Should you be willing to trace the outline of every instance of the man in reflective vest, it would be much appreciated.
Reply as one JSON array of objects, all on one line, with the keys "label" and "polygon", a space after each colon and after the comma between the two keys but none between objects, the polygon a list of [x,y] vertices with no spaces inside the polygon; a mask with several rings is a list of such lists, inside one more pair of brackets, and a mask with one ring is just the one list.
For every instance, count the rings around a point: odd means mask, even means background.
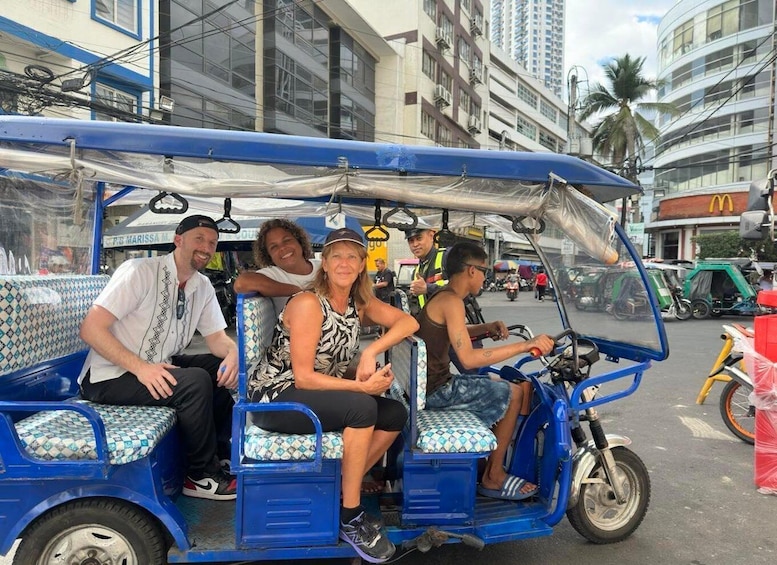
[{"label": "man in reflective vest", "polygon": [[[414,272],[413,280],[410,286],[410,294],[417,299],[418,310],[422,309],[429,297],[448,283],[447,276],[444,270],[444,262],[445,248],[437,249],[434,244],[434,230],[416,227],[405,231],[405,238],[413,255],[419,259],[419,263]],[[412,313],[417,313],[415,308]]]}]

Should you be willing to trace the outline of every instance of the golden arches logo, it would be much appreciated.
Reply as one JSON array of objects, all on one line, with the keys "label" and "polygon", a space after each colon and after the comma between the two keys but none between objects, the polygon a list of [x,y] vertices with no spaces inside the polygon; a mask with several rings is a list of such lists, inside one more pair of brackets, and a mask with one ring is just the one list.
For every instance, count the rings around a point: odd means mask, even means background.
[{"label": "golden arches logo", "polygon": [[718,210],[720,213],[724,212],[726,202],[728,202],[728,211],[733,213],[733,204],[731,196],[728,194],[717,194],[712,197],[710,202],[708,211],[712,213],[714,209],[717,200],[718,206]]}]

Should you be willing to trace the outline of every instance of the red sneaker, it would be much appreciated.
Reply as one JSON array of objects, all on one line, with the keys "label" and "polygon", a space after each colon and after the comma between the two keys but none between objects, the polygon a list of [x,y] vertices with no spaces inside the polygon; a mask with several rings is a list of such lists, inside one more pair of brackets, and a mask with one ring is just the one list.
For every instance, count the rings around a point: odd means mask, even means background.
[{"label": "red sneaker", "polygon": [[236,478],[220,470],[213,474],[205,474],[201,477],[196,479],[187,475],[184,482],[182,493],[187,496],[198,498],[216,500],[232,500],[236,499]]}]

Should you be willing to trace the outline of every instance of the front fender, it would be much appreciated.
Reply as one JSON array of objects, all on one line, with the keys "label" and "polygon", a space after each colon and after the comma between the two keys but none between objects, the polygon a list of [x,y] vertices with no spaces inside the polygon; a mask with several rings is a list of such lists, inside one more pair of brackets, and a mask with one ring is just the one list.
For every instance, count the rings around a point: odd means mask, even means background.
[{"label": "front fender", "polygon": [[723,372],[730,376],[734,380],[740,383],[740,385],[753,389],[753,383],[749,375],[737,367],[738,366],[728,366],[723,369]]},{"label": "front fender", "polygon": [[[573,456],[572,484],[570,490],[567,508],[571,508],[577,504],[583,481],[590,473],[598,461],[598,457],[599,451],[596,447],[593,440],[589,440],[584,446],[578,447]],[[632,443],[628,437],[614,434],[605,434],[609,447],[627,446]]]}]

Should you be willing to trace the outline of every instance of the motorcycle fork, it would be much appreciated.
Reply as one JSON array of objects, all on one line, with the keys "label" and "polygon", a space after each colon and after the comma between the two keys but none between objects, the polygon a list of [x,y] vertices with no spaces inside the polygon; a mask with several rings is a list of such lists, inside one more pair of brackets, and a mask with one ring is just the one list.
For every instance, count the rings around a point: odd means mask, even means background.
[{"label": "motorcycle fork", "polygon": [[696,404],[703,404],[705,401],[712,387],[716,381],[724,382],[728,382],[731,378],[723,372],[726,367],[730,362],[729,356],[733,348],[734,340],[726,334],[723,334],[724,343],[696,399]]},{"label": "motorcycle fork", "polygon": [[[616,463],[600,421],[597,411],[593,408],[586,408],[584,419],[588,422],[594,444],[597,450],[597,455],[605,472],[606,477],[618,504],[624,504],[626,500],[623,484],[618,472]],[[579,447],[586,442],[585,434],[581,428],[577,427],[572,430],[572,437]],[[587,402],[595,398],[595,391],[587,388],[582,394],[583,402]],[[601,482],[601,479],[588,479],[583,482],[587,483]]]}]

